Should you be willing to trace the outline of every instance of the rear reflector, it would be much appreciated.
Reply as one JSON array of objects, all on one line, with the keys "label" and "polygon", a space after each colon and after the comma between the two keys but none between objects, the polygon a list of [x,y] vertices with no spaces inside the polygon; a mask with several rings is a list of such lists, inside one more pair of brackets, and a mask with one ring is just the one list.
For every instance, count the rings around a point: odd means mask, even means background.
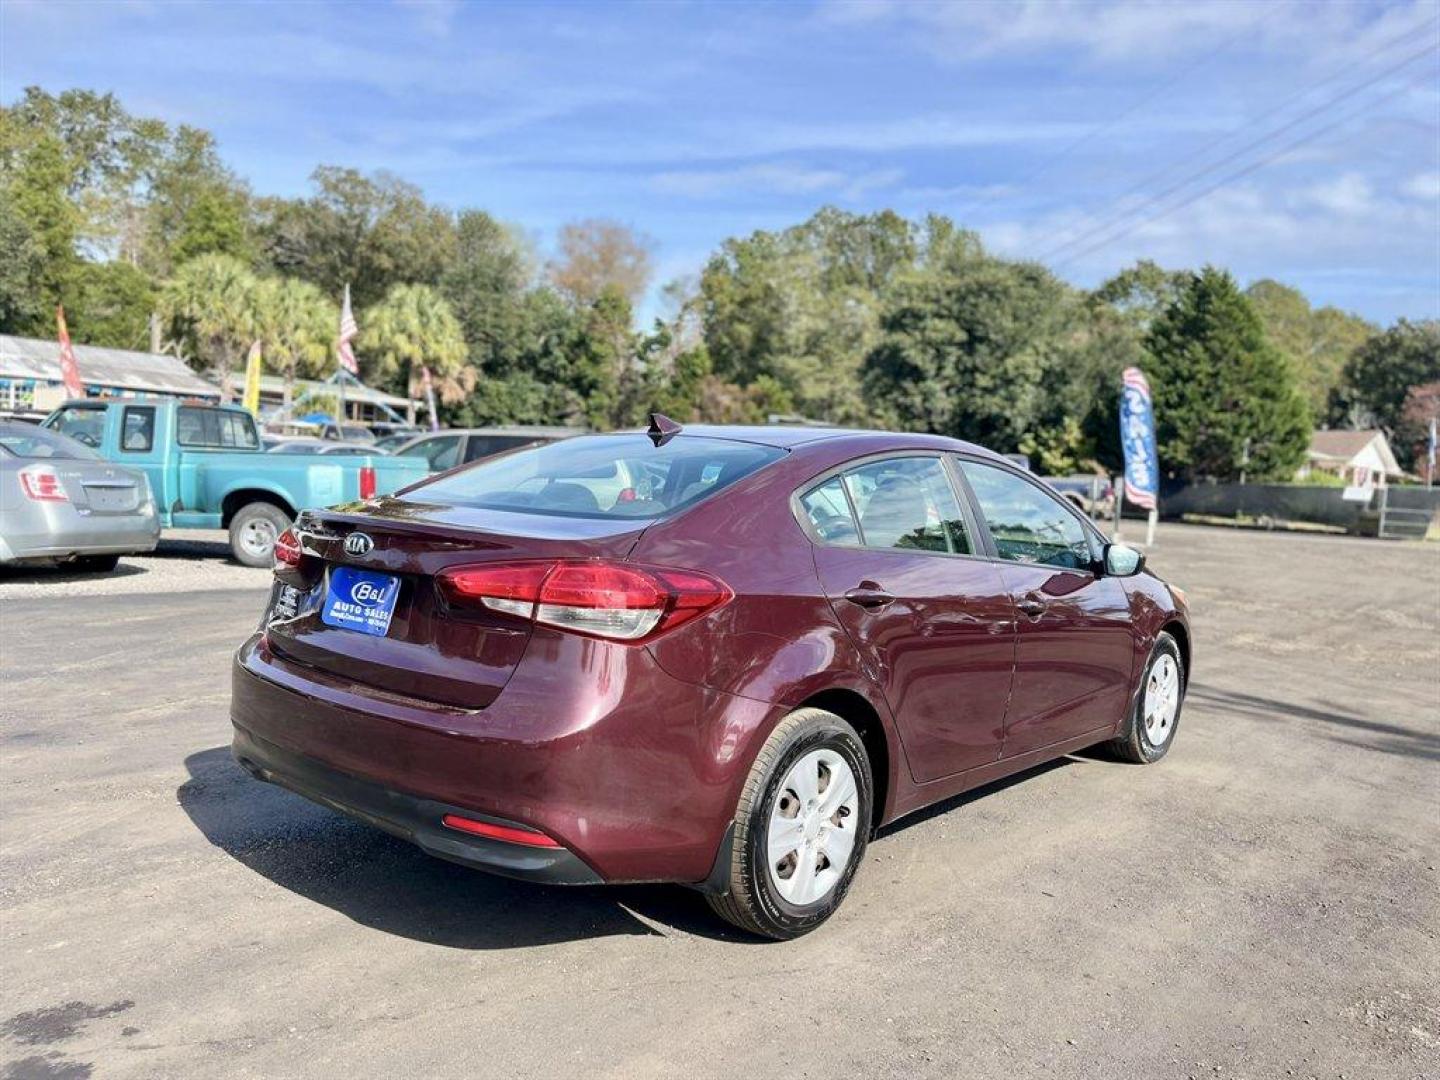
[{"label": "rear reflector", "polygon": [[359,498],[364,500],[373,498],[376,493],[377,485],[375,468],[371,465],[363,465],[359,471]]},{"label": "rear reflector", "polygon": [[274,560],[276,568],[292,568],[300,566],[304,558],[303,550],[299,540],[293,529],[286,529],[276,540],[274,546]]},{"label": "rear reflector", "polygon": [[507,562],[450,568],[436,577],[439,587],[449,602],[460,606],[477,605],[566,630],[617,641],[637,641],[663,633],[727,602],[734,595],[724,583],[700,572],[596,560]]},{"label": "rear reflector", "polygon": [[65,502],[69,500],[54,469],[48,466],[32,465],[20,469],[18,474],[23,491],[26,497],[34,501],[46,501]]},{"label": "rear reflector", "polygon": [[556,848],[561,846],[558,842],[546,835],[537,831],[524,828],[479,821],[451,814],[447,814],[442,817],[442,824],[451,829],[506,842],[537,847]]}]

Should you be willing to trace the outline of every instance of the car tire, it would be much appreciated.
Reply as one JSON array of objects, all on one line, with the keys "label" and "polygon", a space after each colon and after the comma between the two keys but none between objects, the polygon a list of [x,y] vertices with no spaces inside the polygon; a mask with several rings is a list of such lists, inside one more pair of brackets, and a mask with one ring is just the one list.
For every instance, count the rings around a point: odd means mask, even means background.
[{"label": "car tire", "polygon": [[1187,684],[1182,655],[1175,638],[1167,632],[1162,632],[1158,637],[1146,664],[1132,709],[1118,737],[1107,744],[1108,751],[1121,760],[1138,764],[1152,764],[1164,757],[1173,743],[1180,719]]},{"label": "car tire", "polygon": [[109,555],[96,555],[78,556],[74,561],[73,565],[78,571],[96,573],[112,572],[117,568],[120,556],[113,554]]},{"label": "car tire", "polygon": [[274,542],[291,524],[291,519],[282,509],[270,503],[252,502],[241,508],[232,519],[229,530],[229,541],[234,558],[243,565],[268,568],[273,565]]},{"label": "car tire", "polygon": [[[835,714],[814,707],[792,711],[774,729],[757,755],[739,799],[734,820],[727,891],[707,897],[714,911],[732,924],[760,936],[781,940],[802,936],[825,922],[842,903],[864,854],[872,822],[873,779],[869,759],[856,730]],[[772,866],[770,851],[794,842],[795,847]],[[844,858],[843,867],[830,862],[832,852]],[[854,798],[847,798],[850,781]]]}]

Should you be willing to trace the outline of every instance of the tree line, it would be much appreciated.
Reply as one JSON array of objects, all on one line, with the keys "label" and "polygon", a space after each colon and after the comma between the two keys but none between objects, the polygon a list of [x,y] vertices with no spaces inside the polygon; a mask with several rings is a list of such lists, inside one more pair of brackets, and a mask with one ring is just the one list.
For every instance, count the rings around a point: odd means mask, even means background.
[{"label": "tree line", "polygon": [[209,132],[130,115],[112,95],[77,90],[51,95],[32,87],[0,114],[0,332],[52,337],[55,305],[63,302],[75,341],[129,348],[163,347],[225,380],[258,340],[268,369],[291,381],[333,371],[339,296],[349,284],[361,330],[355,346],[367,383],[413,393],[422,363],[436,378],[445,423],[571,423],[603,428],[636,424],[653,408],[683,421],[756,422],[779,412],[842,424],[933,431],[1029,454],[1044,473],[1120,464],[1116,409],[1120,371],[1133,364],[1146,370],[1154,392],[1162,467],[1176,477],[1289,478],[1300,463],[1314,426],[1383,427],[1405,464],[1415,464],[1440,396],[1440,323],[1401,321],[1386,329],[1332,307],[1313,308],[1299,291],[1269,280],[1243,289],[1222,269],[1170,270],[1142,261],[1090,291],[1073,287],[1037,263],[1004,258],[986,250],[977,234],[938,214],[911,221],[889,211],[861,215],[827,207],[792,228],[725,240],[697,277],[664,286],[666,315],[636,330],[634,308],[651,284],[652,244],[632,227],[601,219],[563,225],[546,260],[531,237],[478,209],[445,209],[394,175],[321,165],[301,198],[257,195],[224,164]]}]

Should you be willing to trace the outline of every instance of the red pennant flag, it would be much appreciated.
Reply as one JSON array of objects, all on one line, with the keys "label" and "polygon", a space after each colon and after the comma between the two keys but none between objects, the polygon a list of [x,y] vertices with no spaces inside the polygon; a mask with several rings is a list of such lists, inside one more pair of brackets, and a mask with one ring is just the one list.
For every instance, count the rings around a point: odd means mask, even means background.
[{"label": "red pennant flag", "polygon": [[60,349],[60,360],[62,375],[67,395],[72,398],[85,398],[85,390],[79,374],[78,367],[69,336],[62,305],[57,307],[57,318]]}]

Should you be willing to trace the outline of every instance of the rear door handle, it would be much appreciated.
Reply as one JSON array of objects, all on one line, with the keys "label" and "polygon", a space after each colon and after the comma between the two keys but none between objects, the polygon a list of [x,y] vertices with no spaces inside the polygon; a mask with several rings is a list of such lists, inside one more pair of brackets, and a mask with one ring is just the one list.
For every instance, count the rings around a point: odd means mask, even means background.
[{"label": "rear door handle", "polygon": [[846,599],[855,604],[867,609],[875,609],[883,607],[894,601],[894,596],[877,587],[873,588],[860,587],[850,589],[844,594]]},{"label": "rear door handle", "polygon": [[1033,618],[1042,614],[1047,608],[1046,602],[1032,594],[1024,597],[1017,602],[1017,606],[1022,613]]}]

